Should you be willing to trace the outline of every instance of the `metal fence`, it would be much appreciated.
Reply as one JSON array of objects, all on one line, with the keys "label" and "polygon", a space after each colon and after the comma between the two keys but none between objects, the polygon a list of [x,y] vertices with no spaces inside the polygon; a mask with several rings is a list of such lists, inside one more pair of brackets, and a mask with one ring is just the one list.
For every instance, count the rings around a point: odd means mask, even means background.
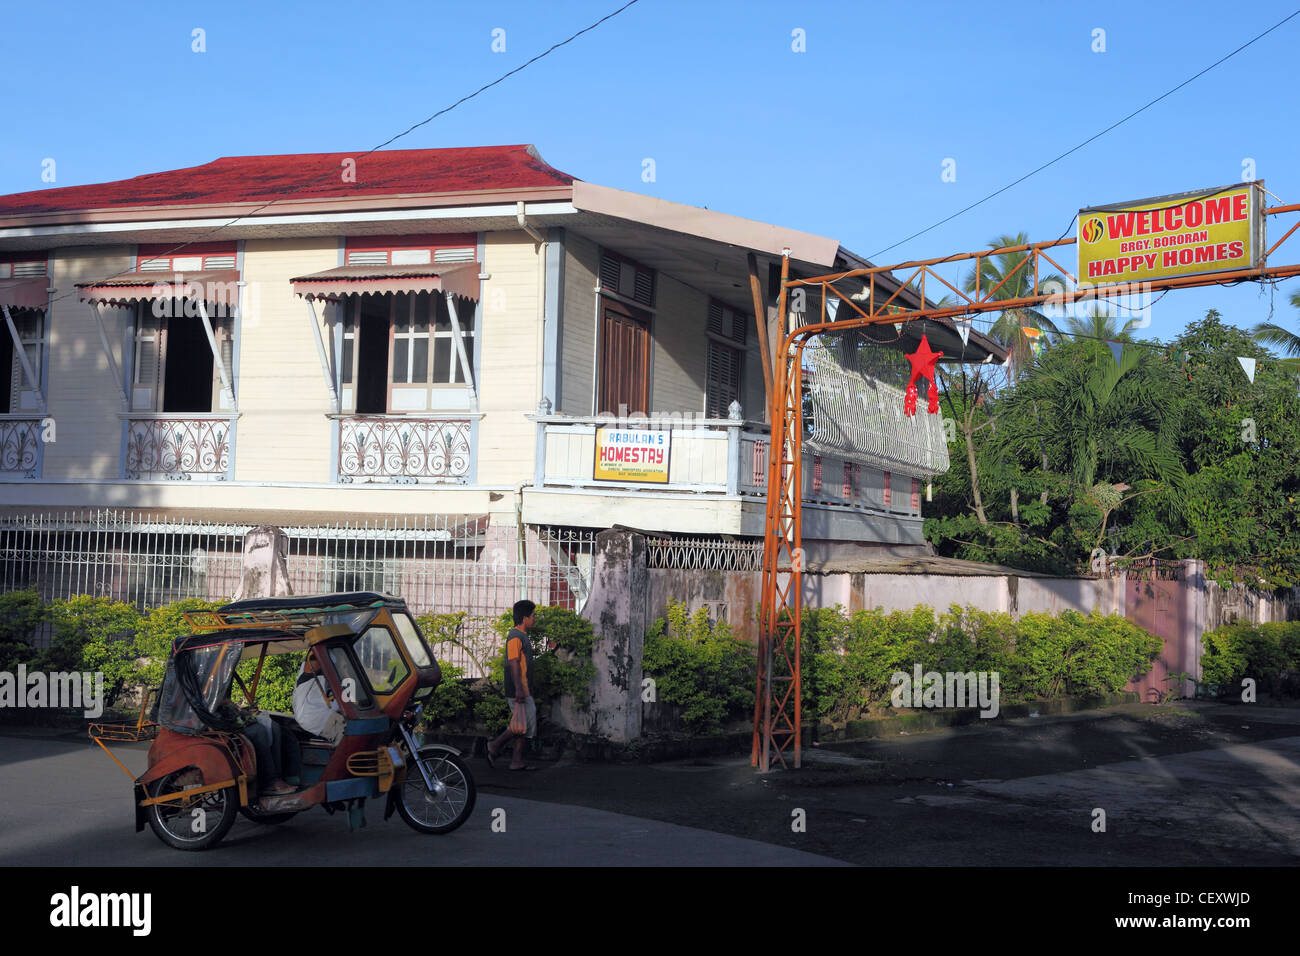
[{"label": "metal fence", "polygon": [[[589,592],[594,546],[593,531],[543,527],[492,526],[487,519],[429,515],[284,528],[288,540],[287,571],[294,594],[360,590],[384,591],[404,598],[415,614],[465,612],[464,642],[481,649],[489,642],[490,622],[523,596],[540,603],[581,611]],[[33,589],[47,601],[85,594],[122,600],[143,610],[190,597],[222,602],[234,595],[241,577],[244,537],[253,526],[120,511],[85,511],[33,514],[0,518],[0,591]],[[439,650],[439,657],[466,667],[477,676],[476,655],[451,647]]]},{"label": "metal fence", "polygon": [[651,568],[714,571],[762,571],[763,541],[732,541],[704,538],[647,538],[647,566]]}]

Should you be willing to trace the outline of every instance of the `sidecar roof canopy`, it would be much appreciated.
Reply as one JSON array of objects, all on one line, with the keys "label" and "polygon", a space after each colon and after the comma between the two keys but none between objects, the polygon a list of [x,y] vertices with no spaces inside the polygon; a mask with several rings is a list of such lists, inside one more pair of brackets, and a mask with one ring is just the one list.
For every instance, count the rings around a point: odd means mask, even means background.
[{"label": "sidecar roof canopy", "polygon": [[213,611],[188,611],[183,614],[196,633],[177,638],[173,644],[173,654],[219,645],[266,645],[269,654],[280,654],[306,650],[311,643],[305,639],[306,632],[331,620],[361,630],[382,607],[406,611],[405,601],[395,596],[373,592],[348,592],[330,594],[251,599],[232,603]]},{"label": "sidecar roof canopy", "polygon": [[218,609],[218,613],[227,614],[232,613],[270,611],[284,613],[305,613],[353,609],[367,607],[384,607],[405,608],[404,599],[392,595],[376,592],[347,592],[341,593],[262,598],[255,598],[234,602]]}]

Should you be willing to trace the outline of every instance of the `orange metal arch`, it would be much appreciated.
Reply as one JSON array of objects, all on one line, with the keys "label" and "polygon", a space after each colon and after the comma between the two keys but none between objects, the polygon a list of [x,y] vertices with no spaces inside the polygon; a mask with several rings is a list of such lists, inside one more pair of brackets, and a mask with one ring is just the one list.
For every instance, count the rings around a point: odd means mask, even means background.
[{"label": "orange metal arch", "polygon": [[[1132,295],[1135,283],[1078,286],[1071,291],[1040,292],[1041,268],[1046,265],[1074,281],[1074,276],[1053,258],[1056,249],[1077,243],[1073,238],[986,250],[799,279],[789,279],[789,254],[784,255],[778,304],[780,342],[770,403],[771,434],[761,598],[758,667],[751,764],[766,772],[774,762],[782,767],[801,765],[802,733],[801,628],[803,559],[802,540],[802,358],[804,346],[816,335],[933,318],[958,317],[1040,305],[1051,301],[1067,304],[1086,299]],[[1278,279],[1300,276],[1300,263],[1269,267],[1266,260],[1300,229],[1298,220],[1267,250],[1259,268],[1142,282],[1143,292]],[[1022,251],[1027,257],[1013,272],[1032,267],[1034,294],[1010,299],[993,298],[1009,276],[990,289],[979,288],[980,259]],[[821,291],[821,321],[788,330],[787,298],[789,289],[813,286]],[[927,302],[926,282],[936,282],[960,301],[950,306],[901,311],[895,302],[909,282],[919,291],[922,303]],[[976,289],[964,293],[934,271],[935,266],[975,259]],[[861,277],[866,285],[866,303],[855,301],[834,287],[836,282]],[[825,303],[832,294],[839,300],[841,312],[856,313],[837,321],[827,321]],[[1300,203],[1264,209],[1265,217],[1300,212]],[[888,298],[875,279],[886,272],[893,280]]]}]

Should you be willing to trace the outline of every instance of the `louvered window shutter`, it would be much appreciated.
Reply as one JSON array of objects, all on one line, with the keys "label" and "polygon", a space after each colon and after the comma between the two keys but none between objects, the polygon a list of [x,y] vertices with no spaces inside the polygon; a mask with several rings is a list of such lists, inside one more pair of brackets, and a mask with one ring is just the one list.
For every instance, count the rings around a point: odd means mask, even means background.
[{"label": "louvered window shutter", "polygon": [[601,259],[600,268],[600,283],[603,288],[607,288],[617,292],[620,287],[620,261],[612,255],[604,254]]},{"label": "louvered window shutter", "polygon": [[710,304],[708,326],[710,332],[716,334],[730,336],[723,332],[723,317],[724,311],[723,307],[720,303],[714,302]]},{"label": "louvered window shutter", "polygon": [[706,415],[711,418],[727,418],[730,404],[739,398],[740,374],[740,352],[717,343],[709,342],[707,364]]}]

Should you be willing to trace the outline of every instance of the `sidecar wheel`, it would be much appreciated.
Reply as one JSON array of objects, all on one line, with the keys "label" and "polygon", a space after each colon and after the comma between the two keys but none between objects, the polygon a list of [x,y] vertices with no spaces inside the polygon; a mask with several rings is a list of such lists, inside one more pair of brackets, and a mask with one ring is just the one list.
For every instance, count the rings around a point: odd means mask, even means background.
[{"label": "sidecar wheel", "polygon": [[[189,798],[150,805],[146,808],[148,821],[155,834],[166,844],[176,849],[192,851],[209,849],[221,841],[235,823],[239,801],[237,788],[233,786],[222,790],[206,792]],[[191,767],[176,771],[157,780],[149,788],[149,796],[167,795],[203,785],[202,776],[196,768]]]},{"label": "sidecar wheel", "polygon": [[398,794],[397,809],[404,820],[418,832],[433,834],[449,833],[463,824],[472,813],[476,799],[476,787],[470,770],[459,757],[442,750],[427,747],[419,752],[434,782],[435,790],[429,791],[413,756],[406,770],[405,778]]}]

